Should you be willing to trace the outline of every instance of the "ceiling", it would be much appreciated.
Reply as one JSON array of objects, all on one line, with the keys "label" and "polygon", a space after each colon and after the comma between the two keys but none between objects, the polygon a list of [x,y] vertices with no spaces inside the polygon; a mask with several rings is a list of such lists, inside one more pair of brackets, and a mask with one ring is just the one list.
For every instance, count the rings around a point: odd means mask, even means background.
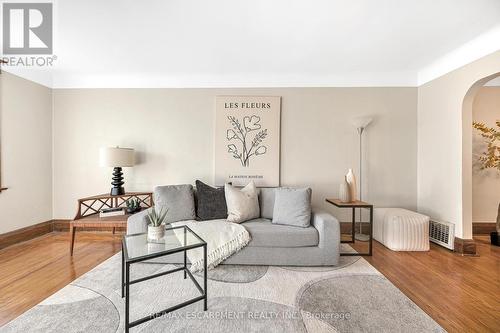
[{"label": "ceiling", "polygon": [[59,0],[54,2],[54,54],[58,57],[52,69],[42,69],[5,67],[6,70],[49,86],[59,88],[84,87],[196,87],[301,86],[414,86],[424,83],[480,57],[500,49],[500,0],[250,0],[214,0],[210,1],[176,0]]}]

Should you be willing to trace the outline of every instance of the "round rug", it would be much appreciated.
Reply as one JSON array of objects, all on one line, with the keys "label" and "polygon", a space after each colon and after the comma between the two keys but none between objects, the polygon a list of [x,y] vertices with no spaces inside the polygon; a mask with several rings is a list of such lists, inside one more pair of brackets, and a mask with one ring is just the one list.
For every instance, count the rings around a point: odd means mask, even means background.
[{"label": "round rug", "polygon": [[341,256],[339,260],[339,264],[336,266],[314,266],[310,267],[304,266],[305,267],[285,266],[280,266],[280,268],[293,271],[308,272],[323,272],[332,271],[344,268],[353,264],[359,260],[361,258],[358,256]]},{"label": "round rug", "polygon": [[209,299],[208,308],[209,310],[205,312],[202,308],[202,303],[196,303],[192,305],[151,321],[142,328],[146,332],[207,332],[216,333],[239,332],[288,332],[307,333],[300,312],[292,307],[285,305],[263,300],[239,297],[215,297]]},{"label": "round rug", "polygon": [[[207,271],[207,278],[211,280],[222,282],[233,283],[248,283],[256,281],[263,277],[268,271],[268,266],[261,266],[239,265],[220,265],[216,267]],[[194,273],[197,277],[203,277],[203,271]],[[183,266],[180,264],[175,264],[175,266],[179,267]]]},{"label": "round rug", "polygon": [[27,312],[0,329],[3,332],[32,332],[35,327],[37,332],[114,332],[118,329],[120,322],[120,315],[114,304],[107,298],[93,291],[75,286],[70,285],[57,293],[49,299],[31,309]]},{"label": "round rug", "polygon": [[[268,266],[259,266],[237,265],[220,265],[212,269],[207,271],[207,278],[212,280],[221,282],[238,283],[248,283],[253,282],[258,280],[264,276],[268,270]],[[195,275],[202,277],[203,273],[198,271]]]},{"label": "round rug", "polygon": [[342,332],[418,332],[442,332],[441,328],[428,316],[410,300],[403,295],[398,289],[382,276],[368,275],[353,275],[351,276],[332,277],[309,283],[298,294],[297,305],[300,309],[314,315],[316,319],[322,320]]}]

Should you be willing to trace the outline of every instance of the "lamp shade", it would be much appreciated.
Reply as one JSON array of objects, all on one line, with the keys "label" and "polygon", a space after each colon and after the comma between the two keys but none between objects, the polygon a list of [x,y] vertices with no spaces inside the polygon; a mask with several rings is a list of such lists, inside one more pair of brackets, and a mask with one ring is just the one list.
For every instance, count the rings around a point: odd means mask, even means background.
[{"label": "lamp shade", "polygon": [[363,129],[369,125],[372,122],[373,118],[368,116],[359,116],[361,117],[356,117],[352,119],[352,123],[355,127],[356,128],[363,128]]},{"label": "lamp shade", "polygon": [[134,149],[130,148],[110,147],[104,147],[100,149],[100,167],[131,167],[135,165],[135,160]]}]

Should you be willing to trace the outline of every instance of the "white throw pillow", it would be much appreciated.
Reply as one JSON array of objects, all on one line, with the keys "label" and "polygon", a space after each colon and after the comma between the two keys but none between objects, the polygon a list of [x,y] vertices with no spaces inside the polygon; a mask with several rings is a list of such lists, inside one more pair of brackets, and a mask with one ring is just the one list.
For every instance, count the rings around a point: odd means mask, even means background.
[{"label": "white throw pillow", "polygon": [[228,212],[227,221],[236,223],[240,223],[252,219],[260,217],[260,211],[258,199],[258,191],[253,181],[252,181],[242,189],[236,188],[229,184],[225,183],[225,195]]}]

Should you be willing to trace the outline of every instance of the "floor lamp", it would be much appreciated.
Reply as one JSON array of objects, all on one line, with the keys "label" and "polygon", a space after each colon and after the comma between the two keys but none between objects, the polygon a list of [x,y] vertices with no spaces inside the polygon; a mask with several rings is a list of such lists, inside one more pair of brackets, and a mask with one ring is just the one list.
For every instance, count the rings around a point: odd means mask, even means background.
[{"label": "floor lamp", "polygon": [[[363,133],[366,127],[374,120],[370,117],[364,116],[362,117],[358,117],[354,118],[352,123],[356,128],[359,135],[359,200],[362,201],[362,166],[363,162],[362,147],[362,141]],[[368,241],[370,237],[369,235],[363,233],[362,229],[361,208],[360,210],[360,222],[359,233],[355,233],[355,239],[362,241]]]}]

